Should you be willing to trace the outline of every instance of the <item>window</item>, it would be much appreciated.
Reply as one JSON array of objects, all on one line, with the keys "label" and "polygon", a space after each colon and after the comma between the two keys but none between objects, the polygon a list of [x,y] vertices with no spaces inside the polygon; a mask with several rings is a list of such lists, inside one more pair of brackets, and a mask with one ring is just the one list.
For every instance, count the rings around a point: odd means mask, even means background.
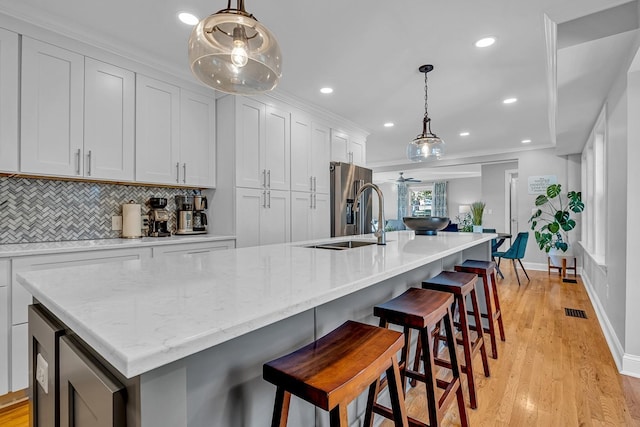
[{"label": "window", "polygon": [[582,178],[583,186],[582,197],[585,204],[585,210],[583,214],[582,241],[585,248],[600,264],[606,264],[606,208],[607,204],[606,193],[606,146],[607,142],[606,129],[606,105],[602,110],[582,154]]},{"label": "window", "polygon": [[411,188],[411,212],[412,216],[431,216],[432,202],[432,188],[425,189],[423,188]]}]

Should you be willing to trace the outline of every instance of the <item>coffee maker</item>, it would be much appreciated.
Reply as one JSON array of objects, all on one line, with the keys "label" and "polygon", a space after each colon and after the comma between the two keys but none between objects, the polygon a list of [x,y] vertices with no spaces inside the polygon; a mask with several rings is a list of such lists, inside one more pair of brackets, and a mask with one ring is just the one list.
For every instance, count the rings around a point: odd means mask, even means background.
[{"label": "coffee maker", "polygon": [[149,237],[169,237],[171,234],[168,229],[169,213],[165,208],[167,204],[167,199],[163,198],[151,197],[149,203],[152,208],[149,215]]},{"label": "coffee maker", "polygon": [[194,234],[193,225],[193,205],[194,197],[187,195],[182,196],[178,194],[175,198],[177,213],[177,228],[175,234],[181,235],[190,234]]},{"label": "coffee maker", "polygon": [[207,233],[207,216],[204,211],[208,208],[207,200],[206,196],[198,195],[194,195],[193,214],[193,229],[194,233]]}]

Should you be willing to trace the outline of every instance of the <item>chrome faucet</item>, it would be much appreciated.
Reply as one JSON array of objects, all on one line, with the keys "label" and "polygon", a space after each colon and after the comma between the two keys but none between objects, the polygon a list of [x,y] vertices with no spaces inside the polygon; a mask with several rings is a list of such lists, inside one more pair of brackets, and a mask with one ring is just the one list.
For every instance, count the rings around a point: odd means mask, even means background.
[{"label": "chrome faucet", "polygon": [[366,183],[361,186],[356,194],[355,199],[356,201],[354,211],[358,213],[360,204],[359,199],[362,193],[368,188],[375,190],[378,196],[379,210],[377,231],[373,234],[377,237],[377,245],[385,245],[386,241],[385,230],[384,231],[385,223],[383,214],[384,204],[383,195],[381,190],[377,185],[370,183]]}]

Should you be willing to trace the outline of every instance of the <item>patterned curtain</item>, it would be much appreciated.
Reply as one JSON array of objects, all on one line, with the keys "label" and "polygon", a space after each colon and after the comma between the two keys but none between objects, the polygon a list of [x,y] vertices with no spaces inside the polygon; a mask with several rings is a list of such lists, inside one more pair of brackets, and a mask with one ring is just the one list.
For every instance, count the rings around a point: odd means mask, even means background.
[{"label": "patterned curtain", "polygon": [[444,182],[438,182],[434,183],[434,188],[432,198],[432,216],[441,217],[448,217],[447,204],[447,181]]}]

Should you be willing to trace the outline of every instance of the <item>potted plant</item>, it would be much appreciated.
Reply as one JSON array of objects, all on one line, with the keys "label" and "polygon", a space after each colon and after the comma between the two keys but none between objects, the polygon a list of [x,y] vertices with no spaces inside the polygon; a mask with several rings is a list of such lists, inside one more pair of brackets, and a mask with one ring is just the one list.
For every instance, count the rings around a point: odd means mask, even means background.
[{"label": "potted plant", "polygon": [[482,221],[484,209],[486,205],[485,203],[480,201],[476,201],[471,204],[470,210],[473,227],[473,232],[482,232]]},{"label": "potted plant", "polygon": [[568,232],[576,227],[576,223],[571,214],[573,213],[578,214],[584,210],[584,204],[581,199],[581,192],[569,191],[566,195],[562,195],[561,184],[552,184],[546,188],[546,194],[538,195],[535,201],[536,209],[529,220],[531,224],[531,230],[535,230],[535,238],[539,248],[547,253],[559,251],[565,252],[569,249]]}]

